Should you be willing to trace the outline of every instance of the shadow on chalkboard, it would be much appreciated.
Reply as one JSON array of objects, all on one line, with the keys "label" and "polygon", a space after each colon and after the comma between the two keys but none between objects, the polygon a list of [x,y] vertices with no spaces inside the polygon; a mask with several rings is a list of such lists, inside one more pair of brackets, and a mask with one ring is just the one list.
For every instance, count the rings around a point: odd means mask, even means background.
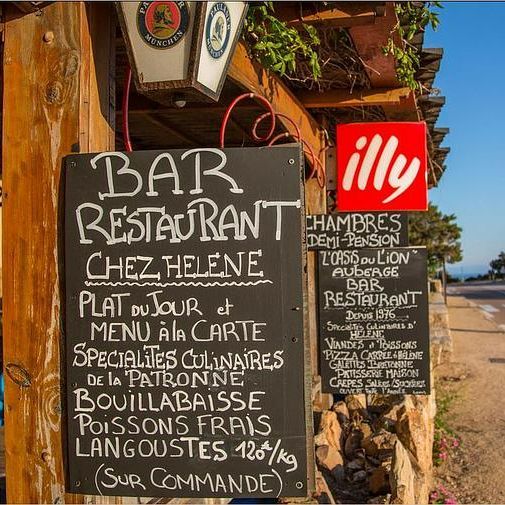
[{"label": "shadow on chalkboard", "polygon": [[64,467],[65,489],[68,489],[68,445],[67,428],[68,418],[67,401],[66,378],[66,340],[65,336],[66,332],[66,301],[65,278],[65,232],[65,191],[66,169],[66,163],[64,157],[62,164],[60,175],[58,201],[57,238],[57,249],[59,284],[60,306],[60,338],[59,342],[60,358],[60,397],[61,419],[62,452]]},{"label": "shadow on chalkboard", "polygon": [[279,503],[277,499],[273,498],[238,498],[230,501],[229,503],[234,504],[275,504]]},{"label": "shadow on chalkboard", "polygon": [[6,494],[6,478],[5,476],[1,476],[0,479],[0,504],[5,504],[7,503]]}]

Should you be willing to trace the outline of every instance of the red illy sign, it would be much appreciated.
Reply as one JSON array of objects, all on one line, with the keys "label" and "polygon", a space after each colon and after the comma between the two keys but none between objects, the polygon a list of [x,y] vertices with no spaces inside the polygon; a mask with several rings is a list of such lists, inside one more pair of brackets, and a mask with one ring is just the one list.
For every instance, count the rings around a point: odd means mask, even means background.
[{"label": "red illy sign", "polygon": [[422,122],[389,122],[387,123],[361,123],[338,125],[336,134],[337,142],[338,208],[341,211],[371,211],[375,210],[406,211],[420,211],[427,210],[428,201],[427,188],[427,169],[426,124]]}]

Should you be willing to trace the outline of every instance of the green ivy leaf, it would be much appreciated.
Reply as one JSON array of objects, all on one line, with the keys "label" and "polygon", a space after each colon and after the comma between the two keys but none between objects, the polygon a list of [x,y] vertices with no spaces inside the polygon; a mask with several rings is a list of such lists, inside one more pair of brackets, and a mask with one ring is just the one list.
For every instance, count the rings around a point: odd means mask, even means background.
[{"label": "green ivy leaf", "polygon": [[250,7],[246,21],[246,28],[244,35],[252,50],[252,55],[260,61],[267,68],[281,75],[292,74],[296,71],[296,65],[297,59],[306,59],[312,72],[314,79],[318,79],[321,75],[318,52],[314,49],[321,43],[316,28],[309,25],[303,25],[303,31],[299,32],[296,28],[289,27],[274,16],[274,2],[268,1]]}]

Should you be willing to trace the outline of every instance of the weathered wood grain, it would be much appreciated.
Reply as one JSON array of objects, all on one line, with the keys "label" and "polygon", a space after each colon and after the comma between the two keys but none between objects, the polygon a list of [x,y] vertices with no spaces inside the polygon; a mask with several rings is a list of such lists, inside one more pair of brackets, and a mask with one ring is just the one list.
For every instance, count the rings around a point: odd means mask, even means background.
[{"label": "weathered wood grain", "polygon": [[400,85],[396,74],[395,59],[391,54],[385,55],[382,48],[387,45],[389,39],[391,36],[397,45],[401,45],[402,41],[395,27],[398,23],[398,19],[395,11],[394,2],[386,2],[385,15],[376,19],[374,25],[350,27],[349,31],[357,51],[364,63],[366,71],[369,77],[372,88],[398,87]]},{"label": "weathered wood grain", "polygon": [[[109,63],[92,56],[94,44],[106,40],[103,30],[107,17],[97,12],[105,7],[89,6],[87,10],[82,2],[51,3],[40,11],[22,16],[13,6],[7,6],[4,45],[3,208],[4,308],[4,359],[6,375],[6,395],[5,399],[7,490],[9,503],[56,503],[83,499],[65,495],[62,432],[62,413],[60,354],[62,346],[58,236],[61,231],[58,216],[60,202],[62,157],[80,149],[101,150],[111,146],[112,133],[110,107],[104,117],[102,102],[105,96],[97,91],[104,85],[96,77],[95,66],[109,69]],[[106,103],[113,103],[107,79]]]},{"label": "weathered wood grain", "polygon": [[341,108],[363,106],[385,106],[396,107],[411,95],[414,95],[414,91],[407,87],[400,87],[396,88],[378,88],[367,90],[362,89],[351,91],[347,89],[338,89],[321,92],[310,90],[299,92],[297,96],[305,107],[312,109],[323,108]]}]

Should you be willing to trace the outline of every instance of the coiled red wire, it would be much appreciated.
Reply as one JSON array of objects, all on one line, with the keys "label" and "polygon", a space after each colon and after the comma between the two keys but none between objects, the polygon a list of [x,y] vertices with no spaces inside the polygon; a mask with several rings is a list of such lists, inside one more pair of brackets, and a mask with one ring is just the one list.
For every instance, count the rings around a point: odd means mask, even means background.
[{"label": "coiled red wire", "polygon": [[[255,99],[263,104],[267,110],[256,119],[252,127],[251,132],[253,139],[257,142],[268,142],[268,146],[272,146],[281,139],[290,137],[302,144],[305,154],[309,156],[312,162],[312,168],[307,178],[310,179],[316,175],[319,184],[322,189],[325,185],[326,179],[323,165],[320,160],[311,147],[301,136],[300,130],[297,124],[288,116],[274,111],[270,102],[263,96],[253,93],[245,93],[235,98],[229,105],[226,111],[221,124],[219,140],[221,149],[224,148],[226,128],[232,111],[239,102],[245,99]],[[295,131],[294,133],[287,132],[273,136],[275,129],[277,118],[281,118],[290,123]],[[258,125],[268,117],[270,120],[270,126],[267,133],[262,136],[258,134]]]},{"label": "coiled red wire", "polygon": [[[219,137],[220,149],[224,148],[226,128],[233,109],[239,102],[245,99],[255,99],[261,102],[268,111],[260,116],[255,120],[251,132],[253,139],[257,142],[268,142],[268,146],[272,146],[281,139],[291,137],[302,144],[305,154],[309,156],[312,162],[312,168],[307,178],[310,179],[316,176],[320,187],[324,187],[326,179],[323,165],[320,160],[311,147],[301,136],[300,130],[297,124],[288,116],[274,111],[270,102],[262,96],[254,93],[245,93],[235,98],[229,105],[226,111],[221,124]],[[129,125],[129,98],[131,85],[132,73],[131,67],[128,65],[126,69],[122,101],[122,126],[124,146],[126,152],[130,152],[133,150],[130,136]],[[287,132],[273,136],[275,130],[277,118],[281,118],[290,123],[296,132],[294,133]],[[258,134],[258,125],[267,118],[270,118],[270,126],[266,134],[262,135]]]}]

